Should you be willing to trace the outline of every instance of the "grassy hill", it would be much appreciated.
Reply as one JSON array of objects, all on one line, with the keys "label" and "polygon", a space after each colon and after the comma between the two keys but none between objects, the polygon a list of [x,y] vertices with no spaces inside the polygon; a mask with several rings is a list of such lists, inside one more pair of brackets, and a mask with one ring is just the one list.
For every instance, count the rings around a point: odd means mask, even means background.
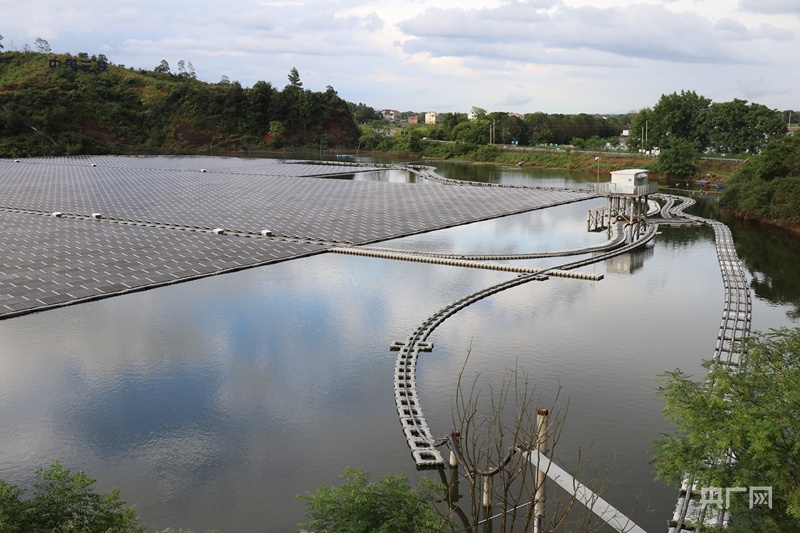
[{"label": "grassy hill", "polygon": [[321,143],[325,146],[355,145],[360,133],[344,100],[330,87],[323,93],[304,90],[298,79],[279,90],[263,80],[246,89],[237,82],[205,83],[184,72],[179,74],[131,69],[114,65],[94,56],[11,51],[0,53],[0,157],[20,157],[38,155],[70,155],[88,153],[175,153],[260,150]]}]

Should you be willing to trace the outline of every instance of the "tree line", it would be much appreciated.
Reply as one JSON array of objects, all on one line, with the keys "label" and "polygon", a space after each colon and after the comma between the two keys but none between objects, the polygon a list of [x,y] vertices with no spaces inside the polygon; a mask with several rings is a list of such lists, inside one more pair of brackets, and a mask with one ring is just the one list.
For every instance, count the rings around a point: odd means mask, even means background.
[{"label": "tree line", "polygon": [[114,65],[103,56],[61,54],[39,51],[5,51],[0,54],[0,156],[68,155],[93,153],[168,152],[215,150],[243,151],[313,144],[333,147],[355,145],[360,134],[349,105],[330,85],[323,93],[305,89],[296,68],[289,73],[287,85],[281,90],[262,80],[249,89],[225,78],[215,85],[197,80],[192,63],[179,62],[179,73],[172,73],[165,61],[151,71]]},{"label": "tree line", "polygon": [[[164,59],[150,71],[114,65],[102,54],[55,55],[62,66],[53,68],[54,55],[47,40],[37,39],[34,50],[0,52],[0,156],[11,156],[154,151],[249,150],[307,146],[365,148],[389,151],[428,153],[439,157],[460,156],[489,145],[564,146],[590,150],[616,149],[633,152],[659,149],[664,156],[665,171],[677,175],[691,175],[694,170],[692,160],[704,152],[745,157],[760,152],[772,140],[786,134],[786,118],[794,112],[773,110],[759,104],[737,99],[719,104],[692,91],[663,95],[654,107],[619,115],[529,113],[524,115],[473,108],[471,113],[443,113],[437,125],[410,126],[394,137],[378,111],[362,103],[348,103],[329,85],[323,93],[304,89],[298,70],[292,70],[282,90],[263,80],[248,88],[223,76],[218,84],[199,81],[191,61],[179,60],[176,73]],[[430,141],[446,141],[460,145],[445,148]],[[71,60],[73,68],[63,67]]]},{"label": "tree line", "polygon": [[[362,145],[388,151],[421,151],[431,155],[461,155],[475,151],[477,147],[490,145],[555,146],[588,150],[615,150],[634,153],[660,154],[658,171],[675,176],[692,176],[696,171],[695,159],[704,155],[744,158],[761,153],[769,143],[786,135],[791,117],[798,115],[792,110],[779,111],[740,99],[718,103],[691,91],[663,95],[653,107],[621,115],[602,116],[582,113],[573,115],[534,113],[522,115],[505,112],[488,112],[474,107],[470,116],[464,113],[443,113],[435,126],[409,126],[400,137],[388,138],[388,125],[374,120],[366,125],[361,138]],[[447,148],[426,146],[422,141],[444,141],[461,145]]]}]

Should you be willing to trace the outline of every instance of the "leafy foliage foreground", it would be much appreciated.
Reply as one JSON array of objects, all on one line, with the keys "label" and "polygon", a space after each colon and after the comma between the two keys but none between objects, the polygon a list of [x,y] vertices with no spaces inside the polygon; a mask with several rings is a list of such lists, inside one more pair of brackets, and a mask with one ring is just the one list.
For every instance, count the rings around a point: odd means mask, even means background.
[{"label": "leafy foliage foreground", "polygon": [[430,533],[451,531],[449,524],[429,503],[436,488],[429,480],[416,489],[409,486],[407,478],[403,475],[385,476],[375,483],[369,481],[370,474],[358,469],[346,468],[339,479],[345,483],[338,487],[320,486],[315,492],[302,494],[297,497],[305,501],[306,515],[312,520],[298,525],[303,529],[315,531],[339,531],[351,533]]},{"label": "leafy foliage foreground", "polygon": [[772,491],[771,505],[748,506],[748,497],[731,498],[731,512],[736,519],[729,531],[765,532],[770,531],[800,531],[800,373],[800,329],[783,329],[755,335],[744,344],[743,364],[740,370],[708,361],[704,364],[710,370],[706,379],[698,382],[680,370],[665,373],[665,383],[660,389],[661,395],[666,402],[665,415],[677,424],[677,435],[663,435],[654,445],[653,460],[658,477],[678,486],[687,473],[702,487],[737,488],[770,487]]},{"label": "leafy foliage foreground", "polygon": [[92,487],[95,481],[82,471],[73,473],[61,466],[57,460],[46,469],[38,469],[37,474],[42,481],[34,484],[32,498],[24,498],[24,491],[0,479],[0,533],[49,533],[53,532],[110,533],[143,533],[147,530],[140,525],[134,509],[125,507],[125,503],[120,498],[120,493],[117,488],[106,494],[97,494]]}]

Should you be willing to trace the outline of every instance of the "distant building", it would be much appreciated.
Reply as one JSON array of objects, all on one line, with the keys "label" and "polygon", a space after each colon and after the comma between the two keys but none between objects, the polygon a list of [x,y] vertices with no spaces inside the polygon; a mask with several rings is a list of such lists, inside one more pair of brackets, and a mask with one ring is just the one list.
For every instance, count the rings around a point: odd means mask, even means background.
[{"label": "distant building", "polygon": [[414,124],[419,124],[419,116],[413,115],[411,116],[409,116],[407,120],[409,125]]},{"label": "distant building", "polygon": [[[631,132],[627,129],[623,129],[618,139],[617,145],[619,149],[623,150],[627,150],[627,142]],[[611,148],[606,148],[609,149]]]},{"label": "distant building", "polygon": [[438,122],[438,113],[434,112],[427,112],[425,115],[425,124],[437,124]]},{"label": "distant building", "polygon": [[401,118],[401,114],[399,111],[390,109],[383,109],[382,111],[383,119],[388,121],[391,123],[395,123],[400,122]]}]

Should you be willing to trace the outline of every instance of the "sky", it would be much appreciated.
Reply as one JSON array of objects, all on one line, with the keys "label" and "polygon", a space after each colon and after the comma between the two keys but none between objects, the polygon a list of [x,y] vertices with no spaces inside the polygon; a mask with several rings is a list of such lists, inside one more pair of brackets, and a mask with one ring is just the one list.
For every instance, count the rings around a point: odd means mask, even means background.
[{"label": "sky", "polygon": [[215,83],[226,77],[248,88],[261,79],[282,90],[292,67],[298,69],[304,88],[319,92],[331,85],[343,99],[381,109],[422,112],[468,112],[475,106],[489,111],[616,114],[653,107],[662,95],[691,90],[715,102],[728,102],[736,98],[782,110],[800,110],[800,0],[233,0],[228,2],[205,0],[0,0],[0,32],[5,50],[35,48],[36,38],[45,39],[55,55],[67,53],[105,54],[112,64],[151,70],[165,60],[176,73],[179,59],[191,63],[199,80]]}]

